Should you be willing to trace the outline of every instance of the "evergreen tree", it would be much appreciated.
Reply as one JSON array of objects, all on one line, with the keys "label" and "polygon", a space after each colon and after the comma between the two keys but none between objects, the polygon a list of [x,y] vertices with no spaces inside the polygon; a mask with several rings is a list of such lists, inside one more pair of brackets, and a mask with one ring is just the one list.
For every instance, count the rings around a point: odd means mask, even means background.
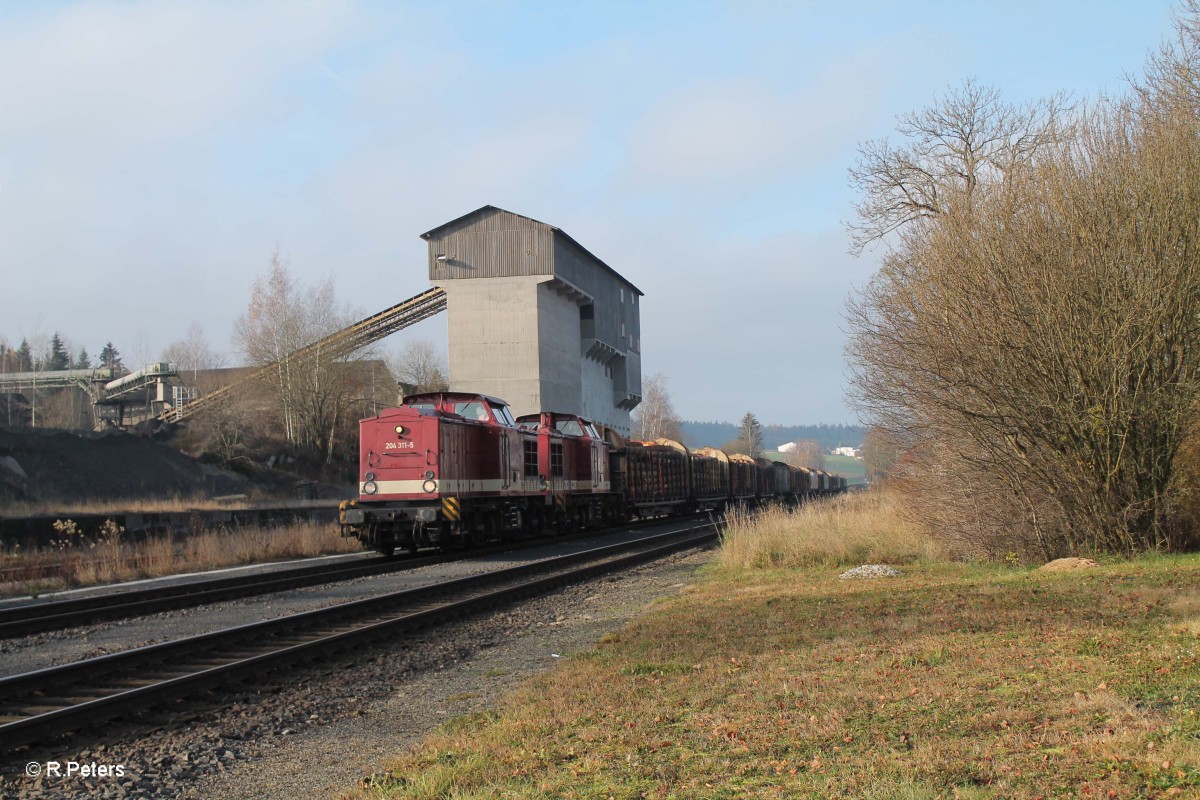
[{"label": "evergreen tree", "polygon": [[31,349],[27,339],[23,339],[16,352],[15,368],[14,372],[27,372],[33,370],[33,361]]},{"label": "evergreen tree", "polygon": [[91,364],[90,357],[85,347],[81,347],[80,351],[76,357],[73,367],[76,369],[90,369],[92,365]]},{"label": "evergreen tree", "polygon": [[112,369],[114,376],[124,371],[124,367],[119,353],[111,342],[107,342],[102,349],[99,356],[99,366]]},{"label": "evergreen tree", "polygon": [[70,358],[58,333],[56,331],[51,340],[50,351],[46,360],[46,369],[50,371],[67,370],[70,365]]},{"label": "evergreen tree", "polygon": [[739,432],[739,440],[745,443],[748,449],[748,455],[755,458],[759,457],[762,453],[763,434],[761,425],[752,413],[747,412],[740,423]]}]

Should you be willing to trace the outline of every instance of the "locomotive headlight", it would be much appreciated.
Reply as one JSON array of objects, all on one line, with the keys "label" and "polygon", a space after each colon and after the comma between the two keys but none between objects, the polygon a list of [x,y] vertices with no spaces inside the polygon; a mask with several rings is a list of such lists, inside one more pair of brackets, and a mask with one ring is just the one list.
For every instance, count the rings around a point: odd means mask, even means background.
[{"label": "locomotive headlight", "polygon": [[372,472],[368,471],[364,476],[366,481],[375,481],[376,475]]},{"label": "locomotive headlight", "polygon": [[402,426],[396,426],[395,429],[396,434],[402,434],[405,432],[405,428]]},{"label": "locomotive headlight", "polygon": [[363,487],[363,491],[365,494],[372,495],[376,493],[378,488],[377,484],[372,480],[368,480]]},{"label": "locomotive headlight", "polygon": [[425,479],[431,479],[433,478],[435,473],[431,470],[427,470],[424,474]]},{"label": "locomotive headlight", "polygon": [[436,482],[430,479],[424,482],[422,488],[427,493],[434,493],[437,488]]}]

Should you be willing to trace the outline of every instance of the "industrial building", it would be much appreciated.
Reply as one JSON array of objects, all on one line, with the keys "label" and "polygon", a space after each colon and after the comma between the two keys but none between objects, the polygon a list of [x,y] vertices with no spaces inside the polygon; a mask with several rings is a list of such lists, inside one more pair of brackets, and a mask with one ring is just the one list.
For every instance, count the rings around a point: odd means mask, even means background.
[{"label": "industrial building", "polygon": [[516,415],[551,410],[581,415],[630,434],[630,412],[641,401],[640,298],[644,293],[559,228],[494,206],[486,206],[421,234],[428,244],[430,282],[444,290],[448,304],[448,352],[451,389],[494,395],[509,401]]}]

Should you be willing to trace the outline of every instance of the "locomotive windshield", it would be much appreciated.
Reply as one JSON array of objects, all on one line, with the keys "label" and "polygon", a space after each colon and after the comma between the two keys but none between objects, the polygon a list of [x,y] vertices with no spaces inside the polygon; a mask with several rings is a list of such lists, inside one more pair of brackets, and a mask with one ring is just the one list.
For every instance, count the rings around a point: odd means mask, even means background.
[{"label": "locomotive windshield", "polygon": [[457,402],[454,407],[454,412],[467,419],[482,421],[486,421],[490,418],[485,404],[479,401]]},{"label": "locomotive windshield", "polygon": [[567,435],[574,436],[583,436],[584,432],[583,428],[577,420],[574,419],[558,420],[555,427],[558,431]]}]

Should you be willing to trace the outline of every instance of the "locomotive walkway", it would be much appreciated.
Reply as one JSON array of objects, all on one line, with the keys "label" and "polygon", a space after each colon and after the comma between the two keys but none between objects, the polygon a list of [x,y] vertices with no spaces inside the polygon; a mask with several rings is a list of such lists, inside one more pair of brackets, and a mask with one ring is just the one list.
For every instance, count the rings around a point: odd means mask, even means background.
[{"label": "locomotive walkway", "polygon": [[676,551],[708,545],[718,537],[713,524],[688,523],[682,529],[605,547],[357,601],[0,679],[0,748],[9,749],[69,731],[86,732],[100,723],[225,685],[336,656],[346,651],[359,652],[364,643],[431,626],[547,592],[554,588],[660,558]]}]

